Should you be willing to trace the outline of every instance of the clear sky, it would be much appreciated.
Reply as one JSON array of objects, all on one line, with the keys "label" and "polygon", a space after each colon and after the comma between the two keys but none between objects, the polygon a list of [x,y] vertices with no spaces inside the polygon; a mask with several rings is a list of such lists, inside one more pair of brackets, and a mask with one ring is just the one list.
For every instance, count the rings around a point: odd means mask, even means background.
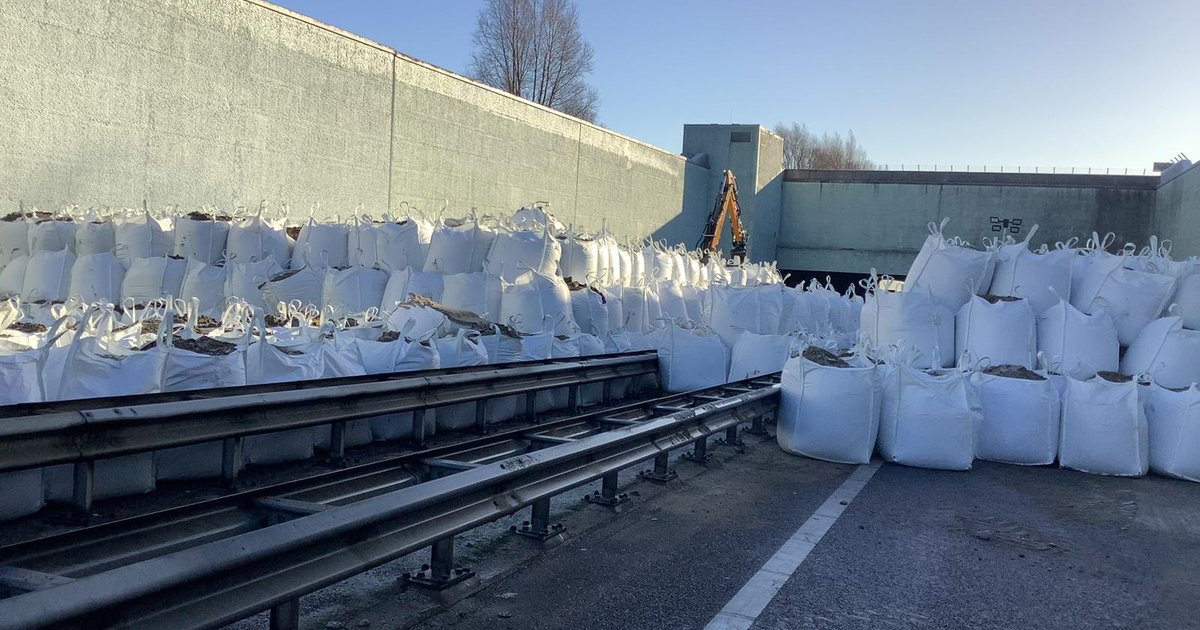
[{"label": "clear sky", "polygon": [[[684,123],[806,123],[813,131],[852,129],[874,162],[893,165],[1085,166],[1142,169],[1182,151],[1200,162],[1200,0],[973,0],[800,2],[784,0],[578,0],[582,31],[596,51],[592,82],[601,93],[600,124],[671,151],[680,151]],[[455,72],[466,73],[480,0],[275,0],[279,4]]]}]

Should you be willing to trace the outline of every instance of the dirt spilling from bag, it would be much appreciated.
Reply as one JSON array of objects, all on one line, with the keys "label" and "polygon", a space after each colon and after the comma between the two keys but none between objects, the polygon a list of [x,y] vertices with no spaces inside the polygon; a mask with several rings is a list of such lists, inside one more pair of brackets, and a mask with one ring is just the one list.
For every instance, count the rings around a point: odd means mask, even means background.
[{"label": "dirt spilling from bag", "polygon": [[1003,302],[1014,302],[1020,300],[1024,298],[1009,296],[1001,296],[989,294],[982,298],[992,304]]},{"label": "dirt spilling from bag", "polygon": [[197,221],[232,221],[232,216],[221,214],[215,215],[208,213],[197,211],[192,211],[187,214],[187,218]]},{"label": "dirt spilling from bag", "polygon": [[386,331],[379,337],[378,341],[383,342],[392,342],[396,341],[400,339],[400,333],[397,331]]},{"label": "dirt spilling from bag", "polygon": [[16,322],[8,326],[8,330],[12,330],[23,333],[30,334],[47,332],[48,328],[42,324],[30,322]]},{"label": "dirt spilling from bag", "polygon": [[852,367],[851,365],[836,355],[824,349],[813,346],[809,346],[804,349],[802,354],[804,358],[808,360],[823,366],[845,368]]},{"label": "dirt spilling from bag", "polygon": [[238,347],[234,344],[204,336],[192,339],[188,339],[177,337],[174,340],[174,348],[211,356],[224,356],[233,353]]},{"label": "dirt spilling from bag", "polygon": [[451,322],[461,327],[476,331],[486,335],[493,334],[497,327],[503,335],[515,338],[523,336],[508,325],[493,323],[468,310],[448,306],[434,301],[424,296],[412,294],[409,297],[408,303],[433,309],[444,315]]},{"label": "dirt spilling from bag", "polygon": [[603,292],[594,287],[577,282],[572,278],[568,277],[564,279],[565,283],[570,291],[591,290],[599,296],[602,304],[606,304],[607,300]]},{"label": "dirt spilling from bag", "polygon": [[35,213],[29,213],[13,212],[0,217],[0,221],[14,222],[19,220],[26,219],[44,220],[52,217],[51,213],[43,211],[39,211]]},{"label": "dirt spilling from bag", "polygon": [[1126,383],[1132,381],[1134,377],[1110,371],[1099,371],[1096,375],[1107,381],[1115,383]]},{"label": "dirt spilling from bag", "polygon": [[1017,365],[1003,364],[1005,365],[988,366],[981,371],[987,374],[1002,377],[1038,381],[1046,380],[1044,377],[1022,366]]}]

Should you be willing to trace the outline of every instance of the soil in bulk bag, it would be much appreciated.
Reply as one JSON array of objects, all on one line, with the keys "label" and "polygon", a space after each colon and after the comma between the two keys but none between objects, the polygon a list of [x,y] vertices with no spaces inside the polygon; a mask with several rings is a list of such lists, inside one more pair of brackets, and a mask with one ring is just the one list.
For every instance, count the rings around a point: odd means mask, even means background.
[{"label": "soil in bulk bag", "polygon": [[187,272],[187,260],[172,256],[152,258],[139,258],[132,260],[124,276],[121,289],[122,301],[131,301],[135,304],[144,304],[158,299],[178,297],[181,292],[182,284]]},{"label": "soil in bulk bag", "polygon": [[87,303],[117,304],[121,302],[121,290],[125,274],[125,270],[117,259],[112,253],[105,252],[79,256],[71,270],[69,289],[69,295],[76,297]]},{"label": "soil in bulk bag", "polygon": [[222,294],[228,297],[235,297],[262,311],[267,311],[269,306],[262,293],[258,288],[283,272],[282,265],[273,258],[268,258],[263,260],[245,263],[227,262],[224,268],[226,273]]},{"label": "soil in bulk bag", "polygon": [[776,285],[757,287],[734,287],[714,286],[709,290],[710,305],[709,309],[710,325],[726,345],[731,348],[743,330],[757,334],[777,334],[783,309],[783,300],[781,288]]},{"label": "soil in bulk bag", "polygon": [[1200,390],[1196,384],[1181,391],[1173,390],[1152,384],[1145,392],[1143,403],[1148,428],[1150,469],[1159,474],[1177,478],[1200,482]]},{"label": "soil in bulk bag", "polygon": [[114,223],[93,216],[78,224],[76,230],[74,252],[80,258],[86,256],[104,253],[113,253],[116,247]]},{"label": "soil in bulk bag", "polygon": [[1054,251],[1044,247],[1035,252],[1030,250],[1028,244],[1039,226],[1033,225],[1023,242],[1001,245],[997,253],[995,270],[988,293],[998,296],[1023,298],[1029,301],[1035,312],[1040,314],[1057,304],[1059,296],[1070,296],[1072,262],[1076,255],[1069,245],[1061,243]]},{"label": "soil in bulk bag", "polygon": [[288,264],[290,257],[288,238],[282,222],[263,219],[261,210],[255,216],[246,216],[233,219],[229,226],[226,244],[226,259],[231,262],[245,264],[273,260],[282,267]]},{"label": "soil in bulk bag", "polygon": [[349,260],[349,226],[339,223],[322,223],[310,217],[309,221],[301,228],[292,252],[290,263],[290,269],[299,269],[307,267],[323,270],[329,267],[347,267]]},{"label": "soil in bulk bag", "polygon": [[1095,474],[1123,476],[1141,476],[1147,473],[1149,465],[1149,444],[1147,420],[1140,399],[1142,386],[1135,380],[1118,374],[1103,372],[1086,381],[1069,379],[1063,396],[1059,458],[1060,466]]},{"label": "soil in bulk bag", "polygon": [[608,300],[604,292],[598,289],[580,284],[569,283],[571,308],[574,321],[582,332],[603,339],[607,338],[610,330],[609,309]]},{"label": "soil in bulk bag", "polygon": [[11,213],[0,218],[0,269],[11,261],[23,255],[28,255],[29,251],[28,235],[29,229],[29,222],[26,216],[19,213]]},{"label": "soil in bulk bag", "polygon": [[561,246],[546,228],[538,232],[524,231],[504,231],[496,235],[486,258],[484,270],[490,274],[499,276],[508,282],[516,282],[519,277],[531,269],[543,275],[552,275],[556,272],[561,254]]},{"label": "soil in bulk bag", "polygon": [[905,284],[905,291],[928,291],[936,299],[952,310],[956,310],[964,304],[972,294],[984,294],[991,285],[995,261],[995,252],[975,249],[957,239],[947,239],[942,232],[949,221],[947,217],[939,224],[929,223],[930,233],[909,270]]},{"label": "soil in bulk bag", "polygon": [[302,305],[320,306],[322,302],[322,293],[324,282],[324,272],[310,266],[281,272],[260,285],[259,289],[263,303],[270,305],[296,302]]},{"label": "soil in bulk bag", "polygon": [[1120,347],[1115,326],[1107,313],[1102,310],[1088,315],[1061,298],[1058,303],[1039,316],[1037,326],[1037,349],[1044,357],[1051,371],[1081,380],[1089,379],[1099,371],[1116,371],[1119,366]]},{"label": "soil in bulk bag", "polygon": [[547,275],[532,270],[516,279],[514,283],[503,286],[500,308],[500,322],[510,326],[522,333],[531,334],[542,332],[547,324],[553,325],[555,334],[564,335],[570,333],[572,318],[572,311],[570,291],[561,277]]},{"label": "soil in bulk bag", "polygon": [[442,276],[443,288],[440,302],[451,307],[465,310],[495,322],[499,317],[503,288],[501,278],[482,272],[472,272]]},{"label": "soil in bulk bag", "polygon": [[1054,463],[1058,450],[1060,411],[1060,396],[1053,384],[1046,376],[1016,365],[999,365],[988,367],[971,375],[971,379],[978,392],[982,414],[976,438],[976,458],[1003,463],[1029,465],[1045,465]]},{"label": "soil in bulk bag", "polygon": [[860,337],[866,346],[883,349],[895,345],[905,345],[915,348],[918,352],[913,364],[920,368],[941,368],[953,365],[955,358],[955,314],[933,298],[931,294],[925,291],[896,293],[877,289],[868,292],[861,314]]},{"label": "soil in bulk bag", "polygon": [[[275,345],[274,329],[267,326],[261,311],[255,311],[255,330],[259,336],[248,346],[246,353],[246,376],[248,385],[295,382],[320,379],[324,373],[321,353],[304,352],[300,346],[280,347]],[[246,464],[268,464],[306,460],[313,456],[314,428],[302,428],[248,436],[244,438],[244,460]],[[292,339],[295,335],[287,334],[287,338]]]},{"label": "soil in bulk bag", "polygon": [[196,259],[207,264],[214,264],[224,258],[231,217],[207,212],[192,212],[187,215],[176,219],[174,230],[174,254],[183,258]]},{"label": "soil in bulk bag", "polygon": [[672,324],[662,328],[647,336],[647,340],[658,352],[660,382],[664,390],[671,393],[677,393],[712,387],[726,383],[729,363],[729,350],[714,331],[705,327],[694,327]]},{"label": "soil in bulk bag", "polygon": [[193,258],[187,260],[187,269],[180,287],[179,297],[183,300],[190,303],[194,301],[198,304],[199,314],[214,317],[221,315],[225,307],[226,295],[224,291],[228,274],[224,267],[208,264]]},{"label": "soil in bulk bag", "polygon": [[35,251],[27,263],[20,297],[29,302],[48,302],[65,300],[69,295],[72,268],[76,261],[76,256],[66,249],[55,251]]},{"label": "soil in bulk bag", "polygon": [[599,280],[598,266],[599,252],[599,247],[596,240],[583,234],[577,235],[564,235],[557,237],[562,251],[559,263],[561,276],[581,285]]},{"label": "soil in bulk bag", "polygon": [[322,291],[322,307],[331,309],[337,318],[362,314],[371,309],[378,309],[382,302],[385,289],[389,281],[389,275],[382,270],[361,266],[351,266],[344,269],[328,269],[325,273]]},{"label": "soil in bulk bag", "polygon": [[444,276],[438,273],[414,271],[410,268],[404,268],[391,272],[383,291],[379,307],[382,312],[390,312],[400,303],[408,301],[411,295],[420,295],[437,302],[441,302],[444,291]]},{"label": "soil in bulk bag", "polygon": [[[235,343],[196,333],[198,310],[194,301],[188,315],[188,322],[181,336],[168,337],[166,343],[166,358],[162,372],[163,391],[205,390],[247,385],[247,350],[251,333],[249,322],[244,323],[244,334]],[[156,451],[157,478],[161,480],[219,477],[222,473],[222,441],[214,441]]]},{"label": "soil in bulk bag", "polygon": [[791,358],[784,364],[781,386],[781,401],[776,434],[779,445],[786,452],[828,461],[853,464],[869,463],[875,448],[879,424],[882,395],[874,364],[862,358],[851,359],[852,363],[815,346],[808,346],[800,355]]},{"label": "soil in bulk bag", "polygon": [[746,331],[740,334],[732,349],[728,381],[732,382],[780,372],[789,358],[789,351],[796,338],[786,335],[762,335]]},{"label": "soil in bulk bag", "polygon": [[[488,364],[488,355],[478,332],[461,329],[454,335],[435,339],[441,368],[454,368],[484,365]],[[468,402],[439,407],[435,411],[435,419],[438,430],[457,430],[474,426],[476,402]]]},{"label": "soil in bulk bag", "polygon": [[28,255],[21,254],[12,259],[0,269],[0,297],[9,296],[14,296],[19,297],[22,292],[24,284],[24,279],[30,258]]},{"label": "soil in bulk bag", "polygon": [[1122,266],[1110,272],[1104,279],[1088,307],[1080,309],[1089,313],[1102,309],[1108,312],[1116,328],[1121,345],[1127,346],[1133,342],[1141,331],[1162,313],[1174,291],[1174,278],[1159,274],[1135,271]]},{"label": "soil in bulk bag", "polygon": [[174,236],[171,227],[156,219],[148,212],[131,212],[113,219],[115,247],[114,254],[128,271],[136,258],[156,258],[165,257],[170,254],[174,246]]},{"label": "soil in bulk bag", "polygon": [[955,320],[955,344],[959,358],[968,357],[970,361],[985,360],[992,365],[1018,365],[1030,370],[1034,367],[1037,351],[1036,317],[1032,307],[1027,300],[1020,298],[992,296],[985,298],[973,295],[959,310]]},{"label": "soil in bulk bag", "polygon": [[427,272],[437,272],[445,274],[477,273],[483,271],[485,260],[496,234],[495,230],[482,226],[477,218],[473,215],[463,219],[443,219],[440,224],[432,233],[427,255],[424,262],[423,270]]},{"label": "soil in bulk bag", "polygon": [[1157,385],[1172,389],[1186,388],[1200,381],[1200,331],[1184,329],[1182,318],[1173,315],[1153,321],[1143,329],[1121,358],[1120,373],[1132,376],[1148,374]]},{"label": "soil in bulk bag", "polygon": [[32,255],[41,252],[48,252],[64,250],[69,250],[74,253],[77,225],[70,217],[60,217],[58,218],[37,220],[30,224],[28,230],[28,250]]},{"label": "soil in bulk bag", "polygon": [[971,384],[967,373],[956,370],[932,372],[918,369],[905,360],[892,361],[884,368],[883,391],[878,440],[878,451],[886,461],[914,467],[953,470],[967,470],[971,468],[975,450],[975,437],[981,418],[980,404],[976,390]]}]

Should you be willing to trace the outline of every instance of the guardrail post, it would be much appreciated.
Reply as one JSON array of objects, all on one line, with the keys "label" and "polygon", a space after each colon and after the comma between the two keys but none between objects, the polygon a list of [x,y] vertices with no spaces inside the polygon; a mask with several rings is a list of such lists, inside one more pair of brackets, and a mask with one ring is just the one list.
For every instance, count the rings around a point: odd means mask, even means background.
[{"label": "guardrail post", "polygon": [[338,463],[342,462],[345,456],[346,440],[346,421],[339,421],[331,424],[330,449],[329,447],[328,457],[331,462]]},{"label": "guardrail post", "polygon": [[584,499],[588,502],[614,508],[630,499],[629,494],[618,492],[618,472],[614,471],[606,474],[602,478],[602,490],[593,492]]},{"label": "guardrail post", "polygon": [[477,432],[482,434],[487,432],[487,399],[481,399],[476,401],[475,412],[475,429]]},{"label": "guardrail post", "polygon": [[222,480],[227,487],[232,488],[237,488],[238,476],[243,464],[243,449],[244,441],[241,437],[223,439],[222,458]]},{"label": "guardrail post", "polygon": [[269,626],[270,630],[299,630],[299,598],[295,598],[278,604],[270,609],[270,617]]},{"label": "guardrail post", "polygon": [[425,589],[435,591],[441,591],[469,580],[475,577],[475,573],[467,567],[456,566],[454,559],[454,537],[450,536],[437,541],[431,546],[430,564],[424,564],[419,572],[406,574],[402,579],[404,584],[416,586]]},{"label": "guardrail post", "polygon": [[424,446],[425,442],[425,409],[417,409],[412,412],[412,434],[414,443],[418,446]]},{"label": "guardrail post", "polygon": [[644,470],[639,473],[639,477],[644,480],[660,484],[664,484],[677,478],[677,473],[669,467],[669,453],[665,452],[655,455],[654,462],[654,468],[650,470]]},{"label": "guardrail post", "polygon": [[95,461],[90,460],[74,464],[73,494],[72,505],[77,513],[84,516],[89,515],[92,508],[94,492]]},{"label": "guardrail post", "polygon": [[525,420],[532,423],[536,423],[537,422],[535,401],[536,403],[536,392],[531,391],[525,394]]},{"label": "guardrail post", "polygon": [[524,522],[519,528],[514,526],[510,530],[519,535],[536,541],[544,545],[554,544],[562,541],[561,537],[565,530],[564,526],[560,523],[551,523],[549,514],[550,508],[550,498],[546,497],[534,501],[531,506],[531,519]]},{"label": "guardrail post", "polygon": [[764,417],[761,415],[756,415],[752,420],[751,426],[745,429],[744,432],[752,435],[763,436],[768,435],[764,423]]},{"label": "guardrail post", "polygon": [[727,428],[725,433],[725,437],[718,440],[720,444],[736,447],[740,452],[744,452],[745,442],[740,438],[739,431],[739,426],[735,424]]},{"label": "guardrail post", "polygon": [[707,445],[708,436],[693,441],[693,449],[689,452],[684,453],[681,458],[697,463],[705,463],[713,456],[708,451],[708,443]]},{"label": "guardrail post", "polygon": [[612,379],[604,380],[602,390],[603,390],[602,399],[603,403],[607,406],[611,404],[613,396],[612,387],[613,389],[613,383]]},{"label": "guardrail post", "polygon": [[568,391],[568,401],[567,410],[569,414],[577,414],[579,411],[579,402],[580,386],[577,384],[569,386]]}]

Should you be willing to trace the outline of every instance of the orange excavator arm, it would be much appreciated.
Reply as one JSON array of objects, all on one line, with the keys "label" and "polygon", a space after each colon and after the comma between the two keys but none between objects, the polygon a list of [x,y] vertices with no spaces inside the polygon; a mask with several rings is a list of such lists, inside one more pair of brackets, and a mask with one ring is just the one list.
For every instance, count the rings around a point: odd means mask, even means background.
[{"label": "orange excavator arm", "polygon": [[725,219],[729,218],[733,240],[731,250],[731,257],[735,259],[746,260],[748,255],[748,235],[742,224],[740,203],[739,205],[736,179],[731,171],[725,170],[723,174],[724,178],[721,188],[717,195],[714,206],[707,219],[703,234],[697,245],[697,249],[704,252],[706,258],[713,253],[718,252]]}]

